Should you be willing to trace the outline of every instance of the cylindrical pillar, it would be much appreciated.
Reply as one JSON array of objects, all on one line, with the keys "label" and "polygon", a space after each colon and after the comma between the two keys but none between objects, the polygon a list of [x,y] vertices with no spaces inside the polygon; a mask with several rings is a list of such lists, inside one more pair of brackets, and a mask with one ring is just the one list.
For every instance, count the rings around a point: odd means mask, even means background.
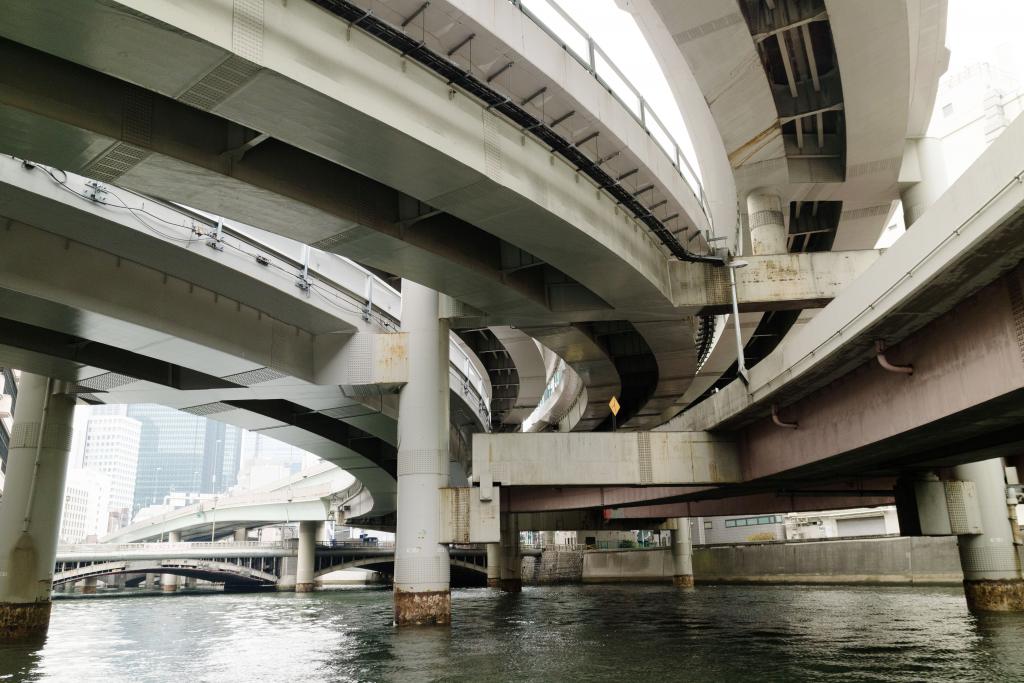
[{"label": "cylindrical pillar", "polygon": [[93,577],[89,577],[82,580],[81,593],[84,594],[97,594],[97,578]]},{"label": "cylindrical pillar", "polygon": [[71,442],[74,399],[62,393],[62,383],[29,373],[22,373],[10,442],[4,494],[0,501],[0,643],[43,637],[47,631],[51,607],[50,596],[60,521],[68,456]]},{"label": "cylindrical pillar", "polygon": [[295,591],[299,593],[310,592],[314,591],[314,573],[317,529],[320,523],[315,521],[305,521],[299,523],[299,533]]},{"label": "cylindrical pillar", "polygon": [[501,572],[500,568],[501,560],[501,543],[486,543],[487,561],[487,586],[490,588],[499,588]]},{"label": "cylindrical pillar", "polygon": [[514,514],[502,514],[501,519],[501,541],[500,590],[507,592],[517,593],[522,591],[522,559],[519,538],[518,517]]},{"label": "cylindrical pillar", "polygon": [[975,482],[983,532],[979,535],[962,535],[957,538],[964,579],[964,589],[968,607],[972,611],[1024,611],[1024,574],[1018,549],[1013,542],[1013,535],[1008,514],[1004,464],[1001,457],[954,467],[954,475],[957,480]]},{"label": "cylindrical pillar", "polygon": [[917,162],[918,180],[901,191],[905,225],[908,230],[948,188],[949,184],[941,139],[934,138],[920,138],[907,141],[909,152],[911,145]]},{"label": "cylindrical pillar", "polygon": [[678,587],[690,588],[694,586],[694,581],[692,563],[692,544],[690,524],[689,518],[675,518],[675,526],[671,531],[671,550],[673,562],[673,584]]},{"label": "cylindrical pillar", "polygon": [[749,194],[747,200],[751,245],[752,254],[756,255],[783,254],[788,252],[788,242],[783,211],[780,197],[772,194]]},{"label": "cylindrical pillar", "polygon": [[244,527],[235,530],[234,535],[234,542],[246,542],[248,539],[248,534],[249,530]]},{"label": "cylindrical pillar", "polygon": [[[174,574],[165,574],[161,574],[161,590],[165,593],[172,593],[177,591],[179,586],[179,577]],[[181,543],[181,537],[180,531],[170,531],[167,535],[167,543]]]},{"label": "cylindrical pillar", "polygon": [[448,324],[439,319],[439,296],[437,292],[407,280],[402,281],[402,328],[406,336],[408,379],[399,396],[397,472],[397,512],[394,583],[395,624],[399,626],[417,624],[449,624],[451,613],[449,552],[447,546],[440,544],[440,488],[448,484],[449,435]]}]

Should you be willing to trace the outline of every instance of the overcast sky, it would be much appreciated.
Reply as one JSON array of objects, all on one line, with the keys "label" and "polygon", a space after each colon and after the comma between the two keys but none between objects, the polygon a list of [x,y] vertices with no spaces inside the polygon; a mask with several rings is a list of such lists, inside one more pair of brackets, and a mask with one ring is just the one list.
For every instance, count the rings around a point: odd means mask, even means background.
[{"label": "overcast sky", "polygon": [[[614,0],[556,0],[602,47],[616,64],[641,92],[675,138],[683,144],[687,138],[683,121],[670,90],[657,62],[631,16],[617,7]],[[1012,73],[1024,82],[1024,59],[1021,59],[1024,27],[1024,0],[948,0],[948,14],[946,44],[952,52],[949,67],[950,72],[955,72],[970,64],[981,61],[995,61],[997,51],[1004,52],[1002,61],[1013,63]],[[551,0],[535,0],[528,5],[535,6]]]}]

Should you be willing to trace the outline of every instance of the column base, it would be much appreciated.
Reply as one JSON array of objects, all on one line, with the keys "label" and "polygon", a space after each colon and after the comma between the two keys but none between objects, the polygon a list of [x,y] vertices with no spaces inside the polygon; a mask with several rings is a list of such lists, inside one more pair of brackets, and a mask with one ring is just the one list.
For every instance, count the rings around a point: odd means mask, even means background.
[{"label": "column base", "polygon": [[403,591],[397,588],[394,590],[395,626],[418,625],[448,625],[451,621],[451,595],[449,591],[414,592]]},{"label": "column base", "polygon": [[488,577],[486,581],[487,588],[492,588],[496,589],[500,588],[500,579]]},{"label": "column base", "polygon": [[673,586],[681,588],[693,588],[695,584],[693,575],[674,575],[672,578]]},{"label": "column base", "polygon": [[94,583],[93,585],[85,585],[81,587],[81,594],[88,595],[97,594],[97,587]]},{"label": "column base", "polygon": [[42,639],[46,636],[51,612],[52,605],[50,601],[30,603],[0,603],[0,643]]},{"label": "column base", "polygon": [[1024,612],[1024,579],[1009,579],[1005,580],[964,580],[964,591],[969,611],[974,612]]},{"label": "column base", "polygon": [[314,592],[315,588],[315,583],[311,582],[307,583],[296,583],[294,587],[294,592],[299,593],[305,593]]},{"label": "column base", "polygon": [[512,593],[518,593],[522,591],[522,580],[518,578],[512,578],[508,579],[499,579],[499,586],[502,591]]},{"label": "column base", "polygon": [[164,593],[172,593],[177,592],[178,588],[178,584],[161,584],[161,591]]}]

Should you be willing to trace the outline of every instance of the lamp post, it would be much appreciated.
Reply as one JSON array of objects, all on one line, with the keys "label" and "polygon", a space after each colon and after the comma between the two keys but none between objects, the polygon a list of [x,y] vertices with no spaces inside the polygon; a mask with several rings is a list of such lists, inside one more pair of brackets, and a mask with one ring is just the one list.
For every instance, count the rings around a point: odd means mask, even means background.
[{"label": "lamp post", "polygon": [[748,262],[737,259],[733,259],[726,264],[729,271],[731,291],[731,297],[732,311],[737,349],[737,374],[745,386],[749,385],[749,380],[746,367],[741,332],[739,316],[737,286],[735,273],[736,269],[742,268],[747,266]]}]

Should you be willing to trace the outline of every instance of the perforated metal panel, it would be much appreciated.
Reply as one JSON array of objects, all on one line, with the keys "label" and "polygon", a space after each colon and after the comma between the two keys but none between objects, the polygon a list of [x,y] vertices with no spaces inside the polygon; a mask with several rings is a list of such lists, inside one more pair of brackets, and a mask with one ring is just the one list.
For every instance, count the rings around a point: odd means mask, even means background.
[{"label": "perforated metal panel", "polygon": [[446,452],[438,449],[399,449],[397,460],[397,472],[398,476],[413,474],[446,474],[448,469],[448,457]]},{"label": "perforated metal panel", "polygon": [[262,54],[264,27],[264,0],[234,0],[233,7],[232,40],[232,51],[238,55],[253,62],[259,63],[262,59]]},{"label": "perforated metal panel", "polygon": [[117,373],[106,373],[90,378],[82,380],[77,384],[92,391],[109,391],[137,381],[135,378],[125,375]]},{"label": "perforated metal panel", "polygon": [[977,492],[975,483],[966,481],[950,481],[945,483],[945,495],[951,532],[956,535],[975,534],[983,533],[980,510],[977,498]]},{"label": "perforated metal panel", "polygon": [[83,171],[86,176],[105,182],[113,182],[130,170],[149,155],[149,151],[127,143],[119,142],[114,144],[89,163]]},{"label": "perforated metal panel", "polygon": [[503,181],[504,170],[503,155],[501,145],[502,141],[497,117],[489,111],[483,111],[485,167],[487,175],[493,180],[499,183]]},{"label": "perforated metal panel", "polygon": [[206,416],[225,412],[235,409],[231,405],[221,402],[214,402],[180,409],[180,411],[198,416]]},{"label": "perforated metal panel", "polygon": [[653,482],[653,471],[651,455],[650,434],[647,432],[637,432],[638,452],[639,478],[640,484],[649,484]]},{"label": "perforated metal panel", "polygon": [[286,373],[283,373],[273,369],[264,367],[227,376],[222,379],[245,386],[250,386],[287,377]]},{"label": "perforated metal panel", "polygon": [[260,66],[238,55],[230,55],[178,97],[179,101],[194,107],[207,111],[211,110],[247,84],[260,71]]},{"label": "perforated metal panel", "polygon": [[1014,322],[1015,334],[1021,359],[1024,361],[1024,297],[1017,272],[1016,271],[1009,274],[1007,278],[1007,285]]},{"label": "perforated metal panel", "polygon": [[410,554],[401,549],[396,547],[394,580],[396,584],[419,584],[450,583],[450,567],[447,553],[434,555],[425,557],[417,553]]}]

